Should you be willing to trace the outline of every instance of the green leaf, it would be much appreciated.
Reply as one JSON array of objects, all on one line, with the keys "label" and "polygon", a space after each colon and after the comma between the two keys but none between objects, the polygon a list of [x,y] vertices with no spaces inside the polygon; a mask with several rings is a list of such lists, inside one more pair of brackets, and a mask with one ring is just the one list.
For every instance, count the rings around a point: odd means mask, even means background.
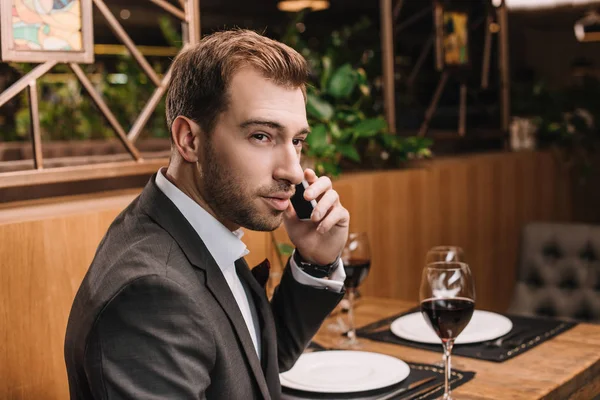
[{"label": "green leaf", "polygon": [[176,47],[180,47],[182,44],[182,37],[175,28],[173,24],[171,19],[165,16],[159,18],[159,27],[165,39],[170,46]]},{"label": "green leaf", "polygon": [[351,127],[350,127],[342,130],[342,135],[340,139],[341,142],[351,142],[355,141],[354,132],[353,128]]},{"label": "green leaf", "polygon": [[340,139],[342,135],[342,133],[338,124],[334,122],[330,122],[329,126],[329,130],[331,134],[331,136],[335,139]]},{"label": "green leaf", "polygon": [[356,162],[360,162],[360,156],[358,152],[354,146],[350,144],[338,144],[337,148],[340,154],[349,159]]},{"label": "green leaf", "polygon": [[310,149],[312,153],[317,153],[321,150],[324,151],[328,144],[327,141],[327,127],[323,124],[318,124],[312,128],[311,132],[306,136],[306,142]]},{"label": "green leaf", "polygon": [[379,132],[387,128],[387,123],[383,118],[379,117],[377,118],[372,118],[363,120],[356,124],[353,128],[355,137],[370,137],[374,136]]},{"label": "green leaf", "polygon": [[324,55],[321,60],[322,68],[320,83],[321,89],[324,90],[326,89],[331,75],[332,65],[332,60],[330,56]]},{"label": "green leaf", "polygon": [[397,136],[390,134],[381,134],[380,137],[382,143],[384,148],[390,150],[397,148],[399,145],[399,141]]},{"label": "green leaf", "polygon": [[315,165],[315,172],[320,176],[324,175],[332,177],[337,177],[340,173],[340,169],[339,165],[333,162],[329,161],[318,161]]},{"label": "green leaf", "polygon": [[339,99],[342,98],[348,98],[353,92],[357,82],[356,71],[352,68],[350,64],[345,64],[338,68],[333,74],[329,82],[328,89],[328,93],[334,97]]},{"label": "green leaf", "polygon": [[336,119],[342,121],[347,124],[353,124],[358,122],[359,121],[359,117],[355,111],[351,109],[347,110],[342,109],[342,107],[338,106],[337,109],[340,110],[336,112]]},{"label": "green leaf", "polygon": [[368,85],[369,82],[368,81],[366,73],[367,72],[363,69],[365,68],[359,68],[355,71],[357,72],[357,83],[363,85]]},{"label": "green leaf", "polygon": [[307,93],[307,113],[311,116],[321,121],[329,121],[333,115],[334,109],[331,104],[330,104],[325,100],[312,93]]},{"label": "green leaf", "polygon": [[282,255],[285,256],[291,256],[294,250],[294,247],[287,243],[277,243],[278,252]]}]

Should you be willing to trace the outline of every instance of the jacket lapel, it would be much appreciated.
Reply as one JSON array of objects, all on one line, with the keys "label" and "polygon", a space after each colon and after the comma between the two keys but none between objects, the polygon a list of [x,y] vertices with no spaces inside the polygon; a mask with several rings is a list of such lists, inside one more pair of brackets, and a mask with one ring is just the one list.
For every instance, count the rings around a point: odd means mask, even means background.
[{"label": "jacket lapel", "polygon": [[264,399],[270,399],[268,387],[261,365],[245,321],[229,287],[219,268],[213,260],[214,265],[210,274],[207,267],[207,286],[223,309],[227,315],[242,345],[248,361],[257,381]]},{"label": "jacket lapel", "polygon": [[263,398],[270,399],[269,390],[261,365],[247,327],[238,305],[219,267],[197,233],[177,208],[155,184],[155,173],[140,196],[140,206],[144,212],[169,233],[179,245],[192,265],[203,270],[206,275],[206,285],[229,319],[239,339],[253,374],[256,379]]},{"label": "jacket lapel", "polygon": [[250,271],[245,259],[241,259],[236,262],[236,269],[240,277],[248,286],[253,296],[255,305],[260,319],[261,345],[261,353],[262,366],[272,398],[281,398],[281,387],[279,379],[279,371],[277,355],[277,345],[276,330],[269,301],[266,296],[263,282],[264,278],[265,268],[268,272],[268,259]]}]

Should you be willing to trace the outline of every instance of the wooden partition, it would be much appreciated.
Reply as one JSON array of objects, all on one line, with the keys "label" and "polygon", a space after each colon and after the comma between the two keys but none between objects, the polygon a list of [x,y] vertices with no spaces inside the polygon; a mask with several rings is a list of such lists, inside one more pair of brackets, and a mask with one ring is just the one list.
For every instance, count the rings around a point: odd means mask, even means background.
[{"label": "wooden partition", "polygon": [[[334,183],[344,204],[351,211],[351,229],[368,232],[372,246],[373,260],[371,272],[362,289],[364,294],[413,300],[418,298],[418,287],[424,254],[429,247],[438,244],[456,244],[464,248],[476,278],[478,307],[503,311],[508,305],[514,280],[520,230],[525,222],[536,220],[569,220],[571,214],[568,184],[565,175],[550,154],[536,152],[480,155],[434,161],[424,168],[347,175]],[[67,399],[68,393],[63,356],[64,333],[71,302],[104,233],[114,218],[140,191],[134,190],[91,196],[83,196],[0,206],[0,399]],[[277,266],[270,235],[249,231],[244,238],[251,252],[247,261],[252,265],[269,255],[275,270]],[[284,241],[286,233],[277,231],[277,237]]]}]

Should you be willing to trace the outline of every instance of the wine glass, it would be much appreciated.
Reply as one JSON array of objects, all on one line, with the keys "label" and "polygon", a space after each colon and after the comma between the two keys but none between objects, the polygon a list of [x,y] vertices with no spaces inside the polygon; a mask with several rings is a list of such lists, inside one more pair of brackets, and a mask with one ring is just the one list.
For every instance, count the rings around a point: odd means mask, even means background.
[{"label": "wine glass", "polygon": [[[457,246],[450,245],[443,245],[439,246],[434,246],[427,252],[426,256],[425,265],[435,262],[451,261],[462,262],[466,262],[463,249]],[[445,354],[443,358],[440,362],[433,364],[439,367],[445,367]]]},{"label": "wine glass", "polygon": [[345,338],[340,341],[339,347],[346,348],[360,348],[360,344],[356,336],[356,330],[354,318],[354,302],[358,286],[362,283],[369,273],[371,261],[370,247],[367,234],[363,232],[354,232],[349,234],[348,240],[342,252],[341,259],[344,265],[346,276],[344,284],[347,292],[348,304],[348,331]]},{"label": "wine glass", "polygon": [[426,256],[425,265],[435,262],[448,262],[452,261],[459,262],[465,262],[464,252],[461,247],[455,246],[435,246],[428,251]]},{"label": "wine glass", "polygon": [[460,334],[470,321],[474,311],[475,303],[475,294],[474,283],[470,268],[466,263],[454,261],[443,261],[427,264],[423,271],[420,290],[421,311],[426,322],[441,339],[444,352],[445,381],[444,400],[451,400],[449,381],[451,377],[451,354],[455,339]]}]

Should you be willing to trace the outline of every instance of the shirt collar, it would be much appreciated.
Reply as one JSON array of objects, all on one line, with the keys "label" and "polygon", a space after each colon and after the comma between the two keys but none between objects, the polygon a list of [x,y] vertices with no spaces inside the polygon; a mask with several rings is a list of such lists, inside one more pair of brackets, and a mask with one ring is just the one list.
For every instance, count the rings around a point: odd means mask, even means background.
[{"label": "shirt collar", "polygon": [[235,261],[249,253],[246,246],[241,240],[244,233],[241,229],[232,232],[228,229],[197,203],[184,193],[165,177],[161,167],[156,176],[156,184],[161,191],[171,200],[194,229],[202,240],[218,265],[223,270],[233,266]]}]

